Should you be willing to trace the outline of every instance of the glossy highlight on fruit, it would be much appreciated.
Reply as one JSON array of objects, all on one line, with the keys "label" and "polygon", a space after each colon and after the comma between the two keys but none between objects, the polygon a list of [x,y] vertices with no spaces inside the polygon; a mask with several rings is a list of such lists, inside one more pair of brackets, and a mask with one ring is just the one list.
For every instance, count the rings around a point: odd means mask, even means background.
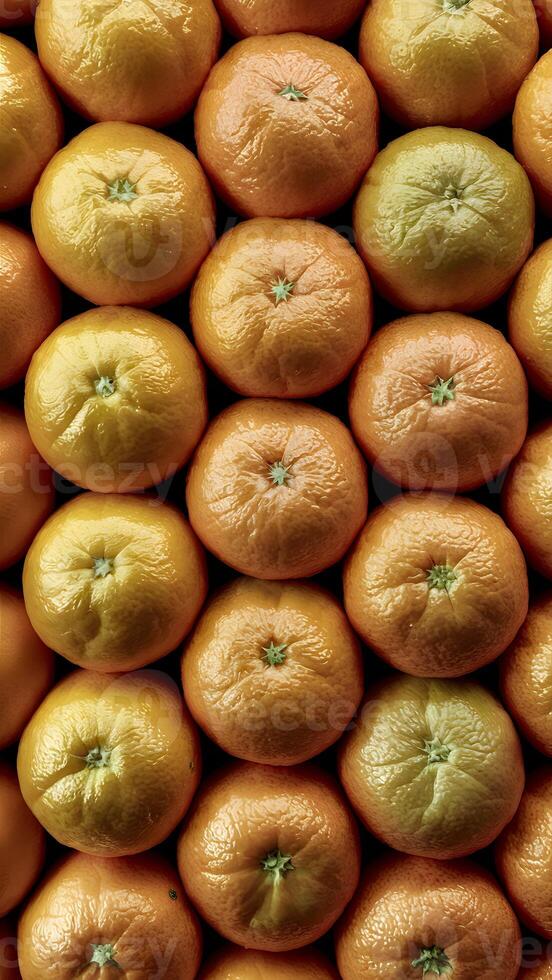
[{"label": "glossy highlight on fruit", "polygon": [[506,522],[523,548],[529,564],[547,578],[552,578],[552,518],[550,489],[552,478],[552,423],[545,421],[530,433],[520,453],[510,468],[502,494],[502,509]]},{"label": "glossy highlight on fruit", "polygon": [[532,250],[534,225],[534,202],[529,180],[513,156],[486,137],[463,129],[434,126],[413,131],[395,140],[381,151],[368,171],[355,202],[353,218],[357,245],[380,294],[399,308],[416,312],[447,310],[467,313],[480,309],[502,296]]},{"label": "glossy highlight on fruit", "polygon": [[509,716],[495,697],[473,680],[427,680],[398,674],[369,687],[358,725],[350,732],[340,748],[338,772],[349,799],[368,830],[387,845],[405,853],[442,860],[470,855],[493,842],[517,811],[524,785],[524,768],[520,742]]},{"label": "glossy highlight on fruit", "polygon": [[237,212],[248,216],[315,217],[327,214],[344,204],[355,190],[377,151],[378,102],[371,84],[357,61],[345,49],[311,36],[295,33],[248,38],[233,46],[213,69],[200,96],[195,117],[195,132],[199,158],[219,195]]},{"label": "glossy highlight on fruit", "polygon": [[213,554],[243,574],[269,579],[299,578],[314,575],[341,559],[364,522],[367,508],[367,484],[364,464],[348,430],[336,417],[306,404],[264,399],[248,399],[234,404],[212,421],[194,456],[188,472],[187,503],[190,521],[199,538]]},{"label": "glossy highlight on fruit", "polygon": [[530,177],[539,205],[548,216],[552,216],[552,54],[549,50],[537,63],[526,79],[517,97],[513,120],[513,131],[514,149],[516,156]]},{"label": "glossy highlight on fruit", "polygon": [[139,853],[160,844],[175,828],[186,812],[199,782],[201,761],[198,736],[175,684],[166,674],[148,669],[114,676],[79,670],[66,677],[49,693],[30,721],[18,746],[18,772],[23,798],[41,824],[59,842],[78,851],[99,856],[118,857]]},{"label": "glossy highlight on fruit", "polygon": [[181,329],[158,315],[128,307],[105,307],[85,312],[65,322],[48,337],[35,354],[25,380],[25,418],[35,446],[51,466],[77,485],[100,492],[126,492],[158,485],[169,478],[188,461],[206,425],[208,416],[203,367],[196,352]]},{"label": "glossy highlight on fruit", "polygon": [[527,740],[546,756],[552,757],[552,593],[547,590],[532,600],[526,620],[501,661],[501,693],[506,706],[517,726]]}]

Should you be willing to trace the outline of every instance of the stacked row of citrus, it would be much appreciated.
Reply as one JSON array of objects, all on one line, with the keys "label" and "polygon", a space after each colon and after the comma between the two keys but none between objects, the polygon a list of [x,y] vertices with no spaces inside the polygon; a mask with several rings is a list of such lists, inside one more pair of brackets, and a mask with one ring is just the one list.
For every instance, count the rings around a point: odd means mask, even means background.
[{"label": "stacked row of citrus", "polygon": [[[529,586],[526,559],[539,576],[552,579],[552,421],[527,433],[534,393],[552,399],[552,248],[549,240],[534,251],[535,219],[552,214],[552,51],[538,58],[539,24],[545,46],[552,17],[526,0],[357,0],[196,0],[149,3],[84,0],[5,1],[0,20],[6,30],[34,20],[37,54],[12,34],[0,34],[0,211],[25,208],[0,227],[0,388],[0,570],[0,793],[0,980],[93,977],[247,980],[254,977],[389,980],[437,975],[484,980],[552,977],[544,943],[526,975],[519,920],[543,940],[552,938],[552,768],[542,766],[527,779],[519,731],[543,756],[552,757],[552,594]],[[153,309],[188,290],[193,346],[182,329]],[[510,291],[507,336],[474,315]],[[513,113],[513,154],[479,131]],[[377,490],[388,480],[400,492],[368,513],[368,461]],[[203,964],[201,920],[230,942]],[[486,505],[455,493],[501,488],[502,518]],[[90,124],[65,144],[61,101]],[[331,224],[353,197],[354,248]],[[196,154],[184,146],[174,125],[194,108]],[[380,149],[379,109],[407,131]],[[474,673],[502,656],[500,695]],[[335,42],[362,16],[358,59]],[[472,855],[495,842],[494,861],[505,889]],[[219,204],[244,218],[216,240]],[[220,402],[229,391],[240,397],[212,418],[207,404],[207,382]],[[46,833],[67,850],[44,874]],[[335,965],[314,944],[335,925]],[[338,418],[336,387],[349,378],[347,418]],[[398,311],[383,327],[372,289]],[[375,838],[383,853],[365,863],[361,845]],[[218,61],[224,28],[239,40]],[[176,679],[167,655],[183,650]],[[182,297],[170,314],[185,321]],[[302,401],[327,394],[324,408]],[[12,915],[21,902],[17,944]]]}]

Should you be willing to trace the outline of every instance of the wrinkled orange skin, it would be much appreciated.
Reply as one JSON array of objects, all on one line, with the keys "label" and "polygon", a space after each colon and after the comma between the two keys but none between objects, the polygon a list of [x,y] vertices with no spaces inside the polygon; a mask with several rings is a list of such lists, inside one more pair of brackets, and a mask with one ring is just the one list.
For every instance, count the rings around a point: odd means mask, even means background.
[{"label": "wrinkled orange skin", "polygon": [[[195,282],[191,298],[191,318],[195,341],[206,363],[230,388],[246,396],[304,398],[318,395],[343,381],[358,359],[369,338],[373,319],[371,287],[364,265],[354,249],[334,230],[311,221],[257,218],[240,224],[222,237],[204,263]],[[294,284],[287,298],[279,300],[274,291],[281,282]]]},{"label": "wrinkled orange skin", "polygon": [[[186,889],[193,903],[207,922],[226,938],[248,948],[279,952],[295,949],[315,941],[332,926],[350,900],[358,882],[360,855],[356,824],[334,780],[320,769],[310,766],[287,768],[236,763],[217,774],[204,785],[185,825],[178,844],[178,866]],[[271,875],[262,866],[262,861],[275,850],[292,859],[293,866],[275,884]]]},{"label": "wrinkled orange skin", "polygon": [[368,867],[362,884],[337,928],[336,947],[338,966],[343,980],[415,980],[421,976],[421,966],[412,967],[422,949],[436,946],[447,953],[455,980],[516,980],[520,958],[520,930],[513,912],[490,874],[470,861],[437,862],[394,854],[381,858]]},{"label": "wrinkled orange skin", "polygon": [[46,165],[61,145],[63,136],[63,118],[59,104],[35,55],[31,50],[13,37],[1,35],[0,43],[0,211],[10,210],[28,203]]},{"label": "wrinkled orange skin", "polygon": [[274,980],[338,980],[338,975],[333,967],[318,951],[315,947],[308,947],[296,951],[283,953],[270,953],[254,950],[246,950],[235,946],[227,945],[219,952],[209,959],[199,976],[199,980]]},{"label": "wrinkled orange skin", "polygon": [[[178,326],[155,314],[129,307],[107,307],[92,309],[66,321],[47,338],[33,356],[25,381],[25,416],[33,442],[49,465],[77,485],[99,492],[129,492],[159,484],[169,478],[188,461],[207,423],[208,415],[203,366],[192,344]],[[103,377],[110,379],[116,389],[107,397],[101,396],[96,387]]]},{"label": "wrinkled orange skin", "polygon": [[[469,490],[490,481],[500,473],[522,447],[527,428],[528,404],[527,383],[518,358],[499,331],[478,320],[453,313],[435,313],[402,318],[380,329],[366,350],[353,376],[349,397],[349,414],[354,435],[370,462],[391,481],[409,489],[435,489],[455,492]],[[431,388],[439,378],[453,381],[452,399],[434,404]]]},{"label": "wrinkled orange skin", "polygon": [[532,601],[527,618],[502,660],[501,667],[501,689],[503,699],[517,726],[528,741],[545,755],[552,757],[552,593],[548,590]]},{"label": "wrinkled orange skin", "polygon": [[521,451],[510,468],[502,494],[502,509],[506,522],[515,535],[524,551],[529,564],[547,578],[552,578],[552,500],[550,490],[552,478],[552,422],[544,422],[529,434]]},{"label": "wrinkled orange skin", "polygon": [[[141,980],[154,976],[162,980],[194,980],[200,963],[202,942],[200,926],[187,900],[176,872],[168,862],[154,852],[128,858],[95,858],[72,852],[53,867],[27,904],[19,924],[19,957],[25,980],[40,980],[55,975],[56,980],[71,980],[82,971],[94,953],[93,945],[108,944],[113,946],[113,953],[122,975],[129,980]],[[84,970],[85,974],[103,976],[116,971],[107,965],[104,969],[96,965]]]},{"label": "wrinkled orange skin", "polygon": [[0,586],[0,748],[4,748],[16,741],[32,714],[47,692],[53,680],[54,660],[52,653],[42,642],[32,628],[25,607],[22,594],[3,582]]},{"label": "wrinkled orange skin", "polygon": [[183,817],[200,780],[201,758],[198,734],[175,684],[166,674],[150,669],[109,676],[88,670],[75,670],[53,688],[32,717],[19,744],[17,764],[22,794],[37,818],[55,839],[69,848],[104,857],[121,857],[146,851],[165,840]]},{"label": "wrinkled orange skin", "polygon": [[[276,765],[291,765],[303,762],[322,752],[339,738],[355,713],[363,693],[363,669],[359,645],[338,602],[329,592],[306,582],[269,582],[240,577],[211,598],[185,648],[182,663],[183,688],[188,706],[196,721],[216,744],[232,755],[254,762]],[[272,664],[265,657],[271,644],[283,647],[284,662]]]},{"label": "wrinkled orange skin", "polygon": [[26,805],[20,790],[15,769],[1,761],[0,766],[0,918],[14,909],[29,891],[38,876],[44,862],[45,836],[41,826]]},{"label": "wrinkled orange skin", "polygon": [[528,777],[525,791],[516,815],[500,837],[496,846],[496,866],[517,915],[530,930],[547,939],[552,939],[552,828],[549,816],[552,803],[552,768],[548,766],[536,770]]},{"label": "wrinkled orange skin", "polygon": [[[234,45],[212,70],[199,99],[195,117],[195,130],[199,158],[219,195],[237,212],[248,216],[317,217],[332,212],[350,198],[377,151],[378,108],[376,95],[363,69],[345,49],[314,37],[294,33],[249,38]],[[307,98],[292,101],[279,94],[290,84]]]},{"label": "wrinkled orange skin", "polygon": [[[103,122],[86,128],[59,151],[44,171],[33,198],[31,217],[33,232],[39,251],[51,269],[66,286],[96,305],[154,306],[175,296],[188,286],[215,240],[215,206],[209,185],[195,156],[181,144],[157,131],[125,122]],[[110,187],[117,191],[119,181],[128,181],[135,197],[125,201],[112,195]],[[87,234],[81,233],[85,221]]]},{"label": "wrinkled orange skin", "polygon": [[54,493],[50,470],[40,458],[31,441],[23,414],[19,409],[2,402],[0,406],[0,570],[7,568],[23,557],[33,538],[52,510],[54,499]]},{"label": "wrinkled orange skin", "polygon": [[455,8],[440,0],[373,0],[368,5],[362,24],[360,39],[360,60],[373,82],[386,112],[409,129],[437,125],[483,130],[512,111],[517,92],[537,59],[539,34],[532,0],[494,0],[492,5],[483,0],[473,0]]},{"label": "wrinkled orange skin", "polygon": [[348,30],[364,9],[365,0],[335,0],[331,3],[322,3],[318,0],[252,0],[217,0],[217,6],[228,31],[238,38],[254,35],[278,34],[293,31],[313,35],[317,35],[329,40],[337,38]]},{"label": "wrinkled orange skin", "polygon": [[168,4],[121,3],[114,0],[41,0],[36,17],[35,30],[39,55],[42,65],[67,102],[77,111],[91,119],[99,121],[119,120],[157,127],[165,126],[191,109],[217,56],[221,38],[220,22],[212,0],[173,0]]},{"label": "wrinkled orange skin", "polygon": [[[362,525],[367,512],[367,487],[364,463],[346,427],[334,416],[306,404],[264,399],[248,399],[236,403],[213,420],[194,456],[188,472],[187,502],[190,521],[200,540],[220,559],[244,574],[265,579],[299,578],[314,575],[341,559]],[[280,462],[287,471],[282,485],[275,483],[270,469]]]},{"label": "wrinkled orange skin", "polygon": [[537,248],[520,273],[510,296],[508,325],[509,339],[519,356],[532,387],[546,398],[552,399],[552,347],[550,343],[550,337],[552,333],[552,238]]},{"label": "wrinkled orange skin", "polygon": [[[354,808],[370,832],[390,847],[416,856],[440,860],[465,857],[492,843],[516,812],[524,788],[524,767],[521,745],[511,719],[496,698],[475,681],[414,678],[395,673],[369,689],[358,722],[341,744],[338,760],[339,777]],[[428,746],[445,746],[445,756],[430,757]]]},{"label": "wrinkled orange skin", "polygon": [[10,917],[0,920],[0,980],[21,980],[21,975],[18,968],[17,945],[17,925],[15,920]]},{"label": "wrinkled orange skin", "polygon": [[552,216],[552,52],[548,52],[542,56],[526,79],[517,96],[513,119],[513,138],[515,155],[528,174],[540,207],[547,215]]},{"label": "wrinkled orange skin", "polygon": [[61,301],[58,283],[42,259],[31,237],[20,230],[7,224],[0,224],[0,345],[2,352],[0,367],[0,388],[9,387],[21,379],[25,373],[33,353],[52,330],[59,324],[61,315]]},{"label": "wrinkled orange skin", "polygon": [[[499,656],[514,638],[525,618],[528,606],[528,584],[525,562],[519,544],[499,516],[472,500],[428,493],[398,496],[374,511],[348,557],[344,572],[345,607],[352,625],[370,647],[395,668],[417,676],[436,677],[457,677],[477,669]],[[431,586],[429,575],[438,566],[450,567],[455,577],[449,588]]]}]

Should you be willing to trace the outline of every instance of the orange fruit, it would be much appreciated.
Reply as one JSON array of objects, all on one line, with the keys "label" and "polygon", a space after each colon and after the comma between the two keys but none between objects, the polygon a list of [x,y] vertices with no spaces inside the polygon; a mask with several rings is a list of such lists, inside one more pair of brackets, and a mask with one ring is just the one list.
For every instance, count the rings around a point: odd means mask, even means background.
[{"label": "orange fruit", "polygon": [[430,127],[402,135],[380,152],[367,174],[354,204],[354,223],[357,245],[381,294],[399,308],[421,312],[444,310],[471,312],[490,304],[504,293],[532,250],[534,222],[534,202],[527,175],[511,155],[484,136],[456,128]]},{"label": "orange fruit", "polygon": [[33,231],[38,248],[48,265],[69,288],[96,305],[156,305],[176,295],[188,286],[214,241],[214,202],[204,174],[194,155],[182,145],[160,133],[127,123],[105,122],[86,128],[56,155],[44,172],[34,196],[31,215]]},{"label": "orange fruit", "polygon": [[526,788],[516,815],[499,839],[496,848],[496,866],[505,886],[511,902],[518,916],[531,930],[548,939],[552,938],[552,828],[550,820],[550,809],[552,805],[552,769],[548,766],[534,771],[528,778]]},{"label": "orange fruit", "polygon": [[45,838],[42,828],[25,804],[18,783],[15,771],[4,762],[0,762],[0,916],[4,916],[18,905],[33,885],[43,865],[45,845]]},{"label": "orange fruit", "polygon": [[182,676],[186,702],[198,725],[227,753],[254,762],[285,766],[303,762],[325,750],[339,738],[355,713],[363,693],[363,668],[358,643],[336,598],[317,586],[299,582],[267,582],[243,577],[232,582],[211,599],[186,646],[182,664]]},{"label": "orange fruit", "polygon": [[166,860],[154,853],[124,858],[99,858],[72,852],[53,868],[27,904],[20,921],[19,932],[19,951],[21,968],[26,980],[44,980],[52,970],[53,961],[57,980],[69,980],[81,974],[103,976],[120,974],[129,978],[163,977],[178,980],[195,980],[200,963],[202,942],[200,926],[185,896],[177,874]]},{"label": "orange fruit", "polygon": [[339,775],[352,805],[371,833],[394,849],[418,856],[442,860],[468,855],[490,844],[515,814],[524,787],[524,768],[520,743],[511,720],[498,701],[482,686],[472,681],[448,681],[414,678],[398,674],[387,678],[370,688],[357,726],[350,732],[341,748],[339,760]]},{"label": "orange fruit", "polygon": [[266,397],[310,397],[318,395],[343,381],[359,357],[369,338],[373,319],[371,289],[364,265],[352,247],[334,230],[311,221],[267,218],[243,222],[222,237],[204,263],[195,282],[191,299],[191,318],[196,344],[209,367],[232,389],[246,395]]},{"label": "orange fruit", "polygon": [[200,780],[200,750],[196,731],[173,680],[158,671],[147,670],[112,676],[80,670],[71,673],[48,694],[24,731],[18,751],[18,770],[22,794],[36,817],[58,842],[85,853],[111,857],[124,856],[147,850],[165,840],[181,820]]},{"label": "orange fruit", "polygon": [[201,980],[276,980],[338,980],[338,975],[327,959],[321,955],[315,947],[282,953],[270,953],[254,950],[246,950],[229,945],[224,947],[208,961],[200,975]]},{"label": "orange fruit", "polygon": [[527,618],[501,663],[501,681],[502,695],[508,710],[524,737],[541,752],[552,757],[552,593],[548,591],[532,601]]},{"label": "orange fruit", "polygon": [[536,250],[521,271],[511,295],[509,307],[509,338],[521,361],[529,379],[531,386],[548,399],[552,398],[552,278],[552,238]]},{"label": "orange fruit", "polygon": [[435,494],[397,496],[373,512],[347,560],[344,573],[345,606],[352,625],[370,647],[395,668],[422,677],[455,677],[474,671],[496,658],[512,641],[527,615],[528,589],[525,561],[515,538],[497,515],[474,501]]},{"label": "orange fruit", "polygon": [[46,644],[75,664],[102,672],[130,670],[152,662],[175,649],[191,628],[207,594],[207,576],[203,551],[193,532],[181,513],[171,506],[146,497],[85,494],[77,497],[58,510],[43,527],[31,545],[24,565],[23,584],[27,612],[35,630]]},{"label": "orange fruit", "polygon": [[39,0],[3,0],[0,10],[0,26],[3,30],[26,25],[32,23]]},{"label": "orange fruit", "polygon": [[10,918],[0,919],[0,980],[21,980],[21,976],[18,968],[17,945],[17,927],[15,921]]},{"label": "orange fruit", "polygon": [[199,99],[195,119],[197,152],[215,189],[230,207],[248,216],[318,217],[334,210],[347,202],[377,152],[378,107],[375,92],[363,69],[346,49],[314,37],[298,33],[249,38],[234,45],[212,70]]},{"label": "orange fruit", "polygon": [[150,487],[172,477],[188,460],[205,427],[208,418],[204,375],[199,357],[181,329],[158,315],[131,308],[105,307],[80,314],[56,328],[35,353],[25,383],[25,412],[30,434],[39,452],[53,468],[81,487],[104,492],[119,492]]},{"label": "orange fruit", "polygon": [[545,577],[552,578],[552,517],[550,492],[552,484],[552,422],[544,422],[529,435],[520,453],[510,468],[502,495],[502,505],[506,521],[521,545],[530,564]]},{"label": "orange fruit", "polygon": [[264,399],[251,399],[239,402],[224,411],[212,422],[193,459],[188,473],[187,502],[190,520],[194,529],[207,548],[220,559],[242,573],[264,579],[298,578],[314,575],[341,559],[364,522],[367,509],[367,485],[364,464],[348,430],[336,417],[306,404]]},{"label": "orange fruit", "polygon": [[22,595],[9,585],[0,582],[0,750],[17,740],[28,720],[49,689],[53,678],[54,661],[52,653],[42,642],[33,630],[27,615]]},{"label": "orange fruit", "polygon": [[2,347],[2,361],[0,365],[0,389],[14,384],[24,376],[32,355],[38,346],[59,323],[61,314],[61,304],[59,288],[57,282],[43,261],[31,237],[13,226],[2,223],[0,227],[0,343]]},{"label": "orange fruit", "polygon": [[40,458],[31,440],[23,414],[19,409],[6,403],[0,403],[0,570],[5,569],[19,560],[25,553],[35,534],[51,512],[54,500],[54,492],[49,469]]},{"label": "orange fruit", "polygon": [[322,4],[317,0],[247,0],[217,0],[217,5],[225,26],[230,33],[237,37],[298,32],[311,35],[318,35],[327,39],[334,39],[345,33],[360,15],[365,5],[365,0],[338,0],[331,4]]},{"label": "orange fruit", "polygon": [[0,212],[13,209],[29,202],[40,176],[46,165],[61,145],[63,136],[63,119],[58,102],[35,55],[24,45],[10,36],[0,35]]},{"label": "orange fruit", "polygon": [[191,109],[217,56],[221,37],[220,21],[211,0],[174,0],[157,8],[153,5],[96,0],[41,0],[36,19],[35,30],[40,61],[66,101],[77,111],[89,118],[102,121],[118,120],[160,127],[175,120]]},{"label": "orange fruit", "polygon": [[437,862],[400,855],[388,855],[370,865],[360,888],[338,926],[336,941],[338,966],[343,980],[396,980],[437,975],[453,976],[456,980],[515,980],[520,961],[521,936],[517,921],[512,910],[489,873],[470,861]]},{"label": "orange fruit", "polygon": [[350,421],[356,440],[374,467],[394,483],[413,489],[430,488],[453,491],[466,491],[490,481],[502,471],[521,448],[527,431],[528,399],[526,379],[516,354],[499,331],[480,321],[454,313],[435,313],[401,318],[380,329],[365,352],[354,375],[349,396]]},{"label": "orange fruit", "polygon": [[511,111],[520,86],[537,59],[539,39],[537,20],[532,0],[500,0],[490,8],[486,0],[446,0],[438,4],[430,0],[410,0],[406,14],[403,0],[375,0],[368,5],[362,24],[360,39],[360,60],[374,84],[386,112],[408,128],[441,125],[471,129],[484,129]]},{"label": "orange fruit", "polygon": [[238,763],[216,774],[202,789],[178,843],[178,866],[187,892],[205,920],[226,938],[248,948],[278,952],[295,949],[317,940],[332,926],[351,898],[358,882],[360,857],[357,827],[334,781],[317,767],[279,768]]},{"label": "orange fruit", "polygon": [[517,96],[513,118],[513,131],[514,149],[516,156],[530,177],[537,200],[546,214],[552,215],[552,52],[547,52],[537,63],[523,84]]}]

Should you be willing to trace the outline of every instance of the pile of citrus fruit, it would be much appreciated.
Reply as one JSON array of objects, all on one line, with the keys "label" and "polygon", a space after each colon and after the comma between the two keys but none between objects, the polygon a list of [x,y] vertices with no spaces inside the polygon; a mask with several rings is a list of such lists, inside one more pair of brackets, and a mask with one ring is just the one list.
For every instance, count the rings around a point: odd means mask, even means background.
[{"label": "pile of citrus fruit", "polygon": [[356,0],[2,0],[0,24],[0,980],[433,980],[552,980],[552,321],[552,3],[546,0]]}]

